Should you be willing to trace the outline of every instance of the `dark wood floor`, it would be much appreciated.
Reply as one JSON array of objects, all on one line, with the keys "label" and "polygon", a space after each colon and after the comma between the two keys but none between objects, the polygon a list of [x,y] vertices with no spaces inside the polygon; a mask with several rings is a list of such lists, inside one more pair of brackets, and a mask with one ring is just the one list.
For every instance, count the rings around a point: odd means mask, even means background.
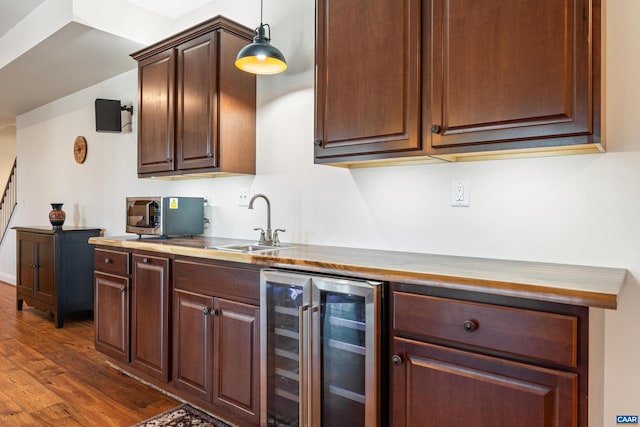
[{"label": "dark wood floor", "polygon": [[105,358],[94,350],[94,322],[86,316],[66,316],[63,329],[56,329],[50,315],[38,311],[25,304],[23,311],[16,311],[15,287],[0,281],[0,426],[129,426],[178,405],[177,401],[123,374],[106,363]]}]

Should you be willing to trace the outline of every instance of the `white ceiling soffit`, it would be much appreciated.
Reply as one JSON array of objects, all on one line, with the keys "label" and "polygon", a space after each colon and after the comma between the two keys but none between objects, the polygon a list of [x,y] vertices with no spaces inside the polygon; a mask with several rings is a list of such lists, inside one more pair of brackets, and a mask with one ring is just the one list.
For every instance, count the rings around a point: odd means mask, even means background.
[{"label": "white ceiling soffit", "polygon": [[[0,0],[0,40],[12,47],[16,47],[17,56],[12,59],[10,50],[0,52],[0,58],[3,64],[0,68],[0,129],[15,124],[16,116],[135,68],[137,64],[129,55],[149,43],[163,38],[163,33],[172,29],[173,20],[213,0],[116,0],[107,2],[102,0]],[[38,43],[38,35],[44,35],[44,39]],[[24,53],[20,53],[20,47],[25,47]],[[35,45],[28,46],[32,39]],[[35,25],[39,31],[32,31]]]},{"label": "white ceiling soffit", "polygon": [[52,35],[0,69],[0,128],[13,124],[16,116],[24,113],[82,89],[86,88],[136,67],[136,63],[129,54],[144,47],[142,44],[74,22],[70,22]]},{"label": "white ceiling soffit", "polygon": [[36,8],[46,0],[0,0],[0,37],[16,25],[20,21],[32,12]]}]

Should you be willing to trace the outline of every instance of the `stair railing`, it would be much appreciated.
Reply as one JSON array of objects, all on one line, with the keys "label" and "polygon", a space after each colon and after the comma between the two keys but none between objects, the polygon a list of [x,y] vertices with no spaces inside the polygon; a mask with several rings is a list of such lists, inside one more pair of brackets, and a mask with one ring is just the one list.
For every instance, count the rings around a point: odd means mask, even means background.
[{"label": "stair railing", "polygon": [[17,188],[16,171],[17,161],[14,160],[9,177],[6,184],[4,192],[0,201],[0,242],[2,242],[4,238],[17,203]]}]

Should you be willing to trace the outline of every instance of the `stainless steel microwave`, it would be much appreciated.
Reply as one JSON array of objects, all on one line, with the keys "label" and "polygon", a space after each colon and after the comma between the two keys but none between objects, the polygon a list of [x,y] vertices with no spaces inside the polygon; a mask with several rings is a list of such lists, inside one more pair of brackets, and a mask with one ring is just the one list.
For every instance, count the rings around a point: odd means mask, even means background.
[{"label": "stainless steel microwave", "polygon": [[153,196],[151,197],[126,197],[126,233],[137,233],[140,237],[146,235],[159,236],[165,238],[175,236],[192,236],[204,234],[204,197],[167,197]]}]

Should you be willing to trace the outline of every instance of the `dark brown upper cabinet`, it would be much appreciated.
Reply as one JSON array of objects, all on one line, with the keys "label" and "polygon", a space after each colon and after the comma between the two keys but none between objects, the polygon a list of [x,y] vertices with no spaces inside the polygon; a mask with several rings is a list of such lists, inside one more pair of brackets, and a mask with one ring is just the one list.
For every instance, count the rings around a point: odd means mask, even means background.
[{"label": "dark brown upper cabinet", "polygon": [[566,152],[571,153],[604,151],[600,136],[600,77],[601,57],[600,0],[520,0],[516,1],[484,0],[469,2],[446,0],[404,0],[398,5],[390,0],[358,1],[352,2],[317,0],[316,56],[316,162],[352,166],[373,163],[463,159]]},{"label": "dark brown upper cabinet", "polygon": [[316,42],[315,163],[347,162],[351,160],[363,160],[380,159],[408,153],[422,154],[421,123],[420,35],[421,31],[420,0],[375,0],[339,1],[317,0]]},{"label": "dark brown upper cabinet", "polygon": [[432,154],[451,154],[516,149],[582,149],[592,144],[597,151],[600,140],[600,56],[599,0],[522,0],[516,1],[484,0],[476,2],[462,2],[446,0],[432,0],[431,49],[428,58],[431,87],[426,115],[425,139],[430,140]]},{"label": "dark brown upper cabinet", "polygon": [[139,96],[138,121],[138,173],[139,177],[184,175],[203,176],[225,174],[255,174],[255,125],[256,89],[255,76],[237,69],[234,65],[237,52],[252,39],[252,30],[219,16],[133,54],[132,57],[138,61]]}]

